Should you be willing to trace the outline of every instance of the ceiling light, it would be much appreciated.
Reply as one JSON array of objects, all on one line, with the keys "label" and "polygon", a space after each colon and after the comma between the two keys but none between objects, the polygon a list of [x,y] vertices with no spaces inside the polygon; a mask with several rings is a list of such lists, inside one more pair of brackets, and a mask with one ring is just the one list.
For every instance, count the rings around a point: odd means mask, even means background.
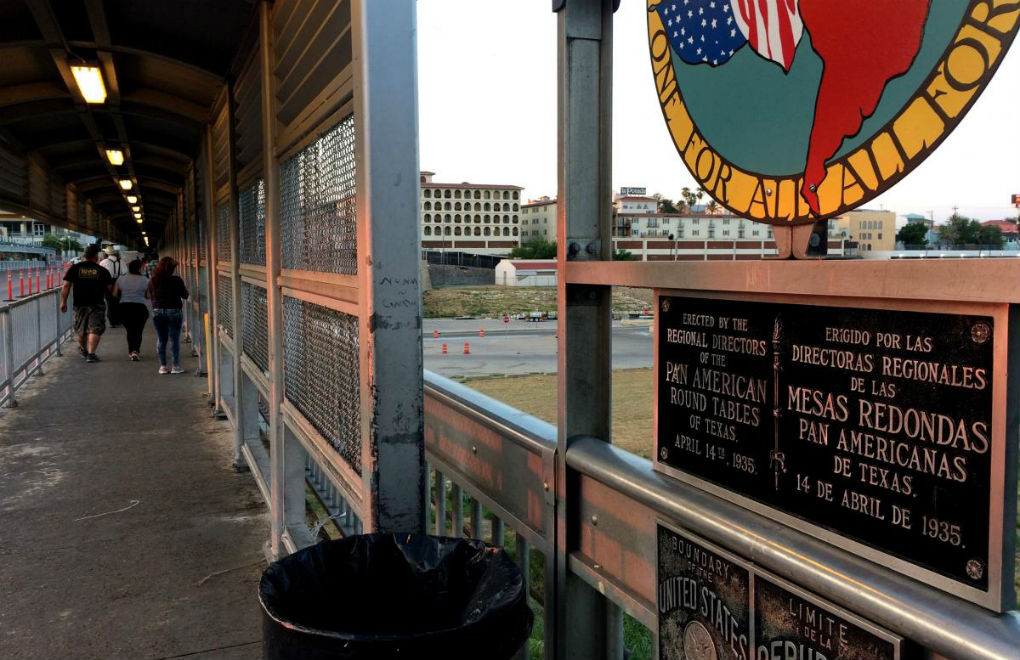
[{"label": "ceiling light", "polygon": [[106,96],[106,92],[99,66],[72,66],[71,70],[82,96],[87,103],[98,104],[105,102]]},{"label": "ceiling light", "polygon": [[133,205],[135,206],[131,206],[131,210],[134,212],[139,212],[141,207],[137,205]]},{"label": "ceiling light", "polygon": [[147,237],[143,236],[143,239],[146,247],[150,246],[149,245],[149,242]]},{"label": "ceiling light", "polygon": [[129,179],[120,179],[118,183],[123,190],[130,190],[133,185],[132,181]]},{"label": "ceiling light", "polygon": [[128,203],[131,204],[136,204],[138,201],[138,197],[134,195],[128,195],[126,198]]},{"label": "ceiling light", "polygon": [[122,150],[116,149],[106,149],[105,152],[108,159],[111,165],[116,166],[121,166],[124,162],[124,155]]},{"label": "ceiling light", "polygon": [[134,215],[134,217],[140,219],[142,216],[143,215],[139,212],[135,212]]},{"label": "ceiling light", "polygon": [[136,222],[139,224],[142,224],[143,221],[139,214],[139,216],[136,218]]}]

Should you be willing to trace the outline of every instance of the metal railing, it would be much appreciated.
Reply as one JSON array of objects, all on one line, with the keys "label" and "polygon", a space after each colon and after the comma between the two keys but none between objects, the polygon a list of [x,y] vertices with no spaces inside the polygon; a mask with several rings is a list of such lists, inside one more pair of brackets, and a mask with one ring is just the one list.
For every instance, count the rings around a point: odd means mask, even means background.
[{"label": "metal railing", "polygon": [[42,365],[49,357],[60,354],[60,346],[72,333],[72,312],[70,306],[65,314],[59,311],[60,295],[59,289],[52,289],[0,306],[0,405],[15,407],[17,403],[16,392],[30,376],[42,374]]},{"label": "metal railing", "polygon": [[[762,568],[781,574],[839,605],[864,616],[945,657],[1001,659],[1016,657],[1020,642],[1020,618],[1015,611],[998,615],[890,570],[654,471],[651,462],[594,438],[576,438],[567,453],[565,462],[575,479],[571,491],[576,499],[568,533],[580,539],[579,549],[571,552],[566,560],[567,571],[587,583],[612,605],[605,609],[605,630],[621,630],[618,620],[625,611],[652,631],[653,649],[657,648],[655,578],[657,521],[668,521],[745,557]],[[471,535],[502,546],[506,527],[515,531],[519,561],[533,548],[546,554],[546,594],[553,595],[553,532],[557,524],[555,473],[556,428],[448,379],[426,372],[426,455],[435,475],[435,494],[449,491],[450,496],[428,498],[435,520],[434,533],[447,533],[446,519],[453,518],[452,535]],[[545,645],[547,650],[557,632],[551,603],[545,603]],[[471,509],[471,527],[464,528],[462,496],[467,496]],[[480,507],[492,513],[491,531],[481,523]]]}]

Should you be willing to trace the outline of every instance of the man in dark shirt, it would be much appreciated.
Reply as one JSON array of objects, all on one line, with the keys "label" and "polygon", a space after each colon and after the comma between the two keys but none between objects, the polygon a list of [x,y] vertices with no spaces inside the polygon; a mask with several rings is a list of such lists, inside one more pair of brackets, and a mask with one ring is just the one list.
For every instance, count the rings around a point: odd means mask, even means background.
[{"label": "man in dark shirt", "polygon": [[70,267],[65,275],[61,296],[60,312],[66,312],[68,296],[73,286],[74,328],[80,347],[80,351],[88,363],[99,362],[96,352],[101,336],[105,330],[105,293],[113,290],[113,281],[108,270],[98,264],[99,246],[91,243],[85,250],[82,261]]}]

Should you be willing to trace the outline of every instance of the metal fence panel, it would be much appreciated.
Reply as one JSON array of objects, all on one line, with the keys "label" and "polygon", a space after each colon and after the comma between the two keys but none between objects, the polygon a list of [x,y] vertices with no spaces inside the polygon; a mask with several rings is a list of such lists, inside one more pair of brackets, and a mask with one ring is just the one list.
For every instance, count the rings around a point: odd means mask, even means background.
[{"label": "metal fence panel", "polygon": [[285,394],[288,399],[356,472],[361,470],[360,374],[357,317],[294,298],[284,297]]},{"label": "metal fence panel", "polygon": [[239,192],[239,258],[241,263],[264,266],[266,261],[265,244],[266,223],[265,212],[265,187],[263,179],[258,179],[256,183]]},{"label": "metal fence panel", "polygon": [[216,256],[219,261],[224,262],[229,262],[232,260],[230,236],[230,206],[229,201],[223,201],[216,208],[216,225],[217,237]]},{"label": "metal fence panel", "polygon": [[224,330],[228,335],[233,336],[233,324],[232,320],[233,306],[231,283],[230,277],[219,274],[217,284],[217,322]]},{"label": "metal fence panel", "polygon": [[242,282],[242,330],[243,352],[264,371],[268,371],[268,304],[266,290],[247,282]]},{"label": "metal fence panel", "polygon": [[307,147],[284,162],[280,168],[281,207],[280,214],[283,268],[350,275],[357,275],[357,259],[355,153],[354,119],[352,114]]}]

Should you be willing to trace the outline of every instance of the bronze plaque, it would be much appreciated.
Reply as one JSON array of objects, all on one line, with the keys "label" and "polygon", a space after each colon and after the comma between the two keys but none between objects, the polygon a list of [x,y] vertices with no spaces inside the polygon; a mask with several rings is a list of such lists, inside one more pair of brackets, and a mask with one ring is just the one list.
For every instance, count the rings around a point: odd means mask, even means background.
[{"label": "bronze plaque", "polygon": [[788,658],[823,660],[898,660],[901,651],[902,639],[784,581],[757,572],[754,576],[754,657],[763,660],[784,660]]},{"label": "bronze plaque", "polygon": [[656,467],[678,477],[715,486],[713,492],[734,493],[830,532],[829,539],[847,538],[981,592],[990,592],[989,561],[1000,562],[990,544],[990,508],[994,488],[992,450],[994,318],[987,316],[721,300],[659,295],[656,346]]},{"label": "bronze plaque", "polygon": [[659,651],[659,660],[744,660],[750,655],[750,566],[702,542],[658,524],[657,583]]}]

